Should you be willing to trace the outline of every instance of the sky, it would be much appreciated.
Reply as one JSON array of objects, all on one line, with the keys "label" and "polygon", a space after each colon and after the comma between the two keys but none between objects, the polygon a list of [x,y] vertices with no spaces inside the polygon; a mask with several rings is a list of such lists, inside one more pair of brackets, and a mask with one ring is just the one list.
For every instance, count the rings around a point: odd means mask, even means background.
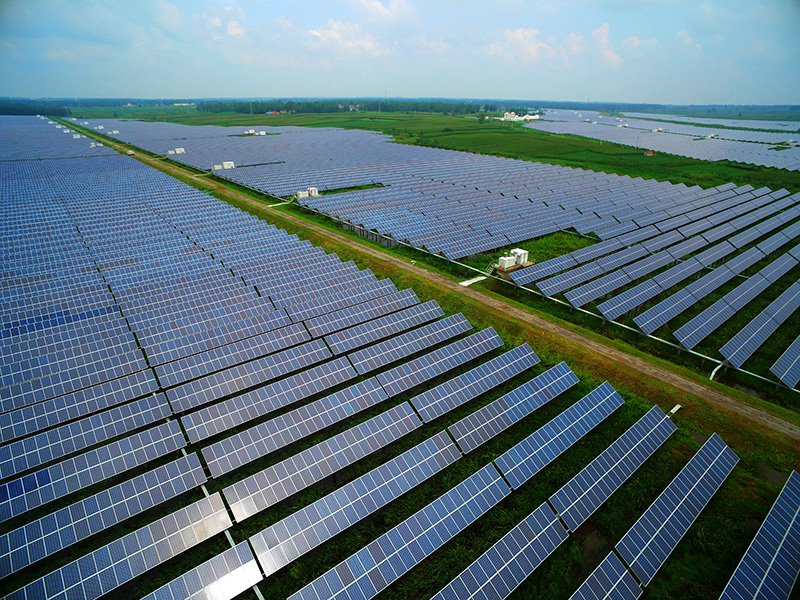
[{"label": "sky", "polygon": [[676,104],[800,104],[800,0],[568,0],[548,2],[513,0],[237,0],[0,0],[0,96],[176,98],[227,97],[426,97],[625,102]]}]

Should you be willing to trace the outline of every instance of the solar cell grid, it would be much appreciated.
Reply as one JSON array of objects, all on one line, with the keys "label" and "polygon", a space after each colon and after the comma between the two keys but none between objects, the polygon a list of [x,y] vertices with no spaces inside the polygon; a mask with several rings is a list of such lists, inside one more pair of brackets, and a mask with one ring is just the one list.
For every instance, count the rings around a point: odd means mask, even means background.
[{"label": "solar cell grid", "polygon": [[515,489],[519,487],[571,446],[625,402],[608,382],[604,382],[582,399],[496,459],[495,463],[506,478]]},{"label": "solar cell grid", "polygon": [[427,302],[410,307],[391,314],[329,335],[324,338],[334,355],[341,354],[401,332],[410,328],[444,316],[444,312],[435,300]]},{"label": "solar cell grid", "polygon": [[438,593],[433,596],[433,600],[466,600],[477,598],[488,600],[500,600],[506,598],[568,537],[568,533],[548,505],[545,502],[512,529]]},{"label": "solar cell grid", "polygon": [[460,532],[505,497],[511,491],[490,463],[415,514],[291,596],[288,600],[316,600],[320,598],[340,599],[345,598],[365,600],[373,597]]},{"label": "solar cell grid", "polygon": [[41,433],[0,447],[0,475],[4,478],[14,475],[125,433],[132,431],[170,416],[171,412],[164,396],[159,393],[144,398]]},{"label": "solar cell grid", "polygon": [[469,331],[472,327],[466,319],[460,313],[448,317],[386,341],[381,342],[352,353],[347,356],[359,374],[363,374],[377,369],[422,350],[426,349],[462,333]]},{"label": "solar cell grid", "polygon": [[562,362],[515,389],[450,426],[448,429],[463,452],[467,453],[506,429],[549,401],[576,384],[579,380],[566,364]]},{"label": "solar cell grid", "polygon": [[788,600],[800,571],[800,554],[797,550],[800,539],[800,476],[793,471],[721,595],[719,600],[739,600],[765,598],[783,599]]},{"label": "solar cell grid", "polygon": [[93,600],[218,533],[229,527],[231,523],[219,493],[195,502],[84,556],[19,589],[8,596],[9,600],[24,600],[34,598],[46,600],[68,597],[75,597]]},{"label": "solar cell grid", "polygon": [[637,600],[643,593],[642,589],[614,552],[612,550],[568,600]]},{"label": "solar cell grid", "polygon": [[798,336],[772,366],[770,370],[775,375],[785,384],[791,388],[795,388],[800,380],[800,338]]},{"label": "solar cell grid", "polygon": [[331,353],[323,340],[314,340],[208,375],[168,390],[166,394],[175,413],[184,412],[233,394],[261,385],[278,378],[319,363],[331,357]]},{"label": "solar cell grid", "polygon": [[551,504],[570,530],[574,532],[587,519],[650,457],[677,428],[656,405],[604,451],[549,499]]},{"label": "solar cell grid", "polygon": [[409,450],[262,531],[249,538],[264,572],[269,575],[326,541],[353,524],[371,514],[457,460],[461,455],[445,432],[441,432]]},{"label": "solar cell grid", "polygon": [[390,396],[394,396],[415,386],[454,368],[503,345],[502,341],[491,327],[458,341],[377,375],[378,380]]},{"label": "solar cell grid", "polygon": [[414,397],[410,401],[425,422],[431,421],[460,405],[495,387],[539,363],[541,361],[526,343],[460,375]]},{"label": "solar cell grid", "polygon": [[345,358],[340,358],[308,369],[257,389],[185,415],[181,419],[191,442],[197,442],[267,414],[273,411],[328,389],[355,377],[356,373]]},{"label": "solar cell grid", "polygon": [[616,549],[642,584],[648,584],[688,530],[691,525],[737,463],[739,459],[715,433],[704,445],[616,545]]},{"label": "solar cell grid", "polygon": [[267,508],[386,445],[398,439],[412,430],[421,426],[421,422],[408,403],[403,403],[289,458],[225,488],[223,492],[236,521],[240,522],[258,512]]},{"label": "solar cell grid", "polygon": [[308,404],[220,441],[203,449],[203,455],[208,465],[213,477],[218,477],[256,459],[353,415],[388,398],[376,379],[370,378],[340,391]]},{"label": "solar cell grid", "polygon": [[177,496],[205,482],[206,476],[195,453],[177,460],[98,493],[85,499],[0,536],[0,577],[4,577],[141,512]]},{"label": "solar cell grid", "polygon": [[244,541],[212,558],[146,596],[142,600],[231,600],[264,579],[248,543]]}]

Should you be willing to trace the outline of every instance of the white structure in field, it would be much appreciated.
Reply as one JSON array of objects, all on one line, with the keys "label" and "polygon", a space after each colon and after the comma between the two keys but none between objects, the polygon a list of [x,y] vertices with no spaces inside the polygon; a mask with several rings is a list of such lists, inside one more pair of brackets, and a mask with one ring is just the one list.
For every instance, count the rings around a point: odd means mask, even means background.
[{"label": "white structure in field", "polygon": [[522,122],[527,122],[541,118],[539,114],[529,115],[518,115],[514,112],[505,112],[503,118],[495,117],[495,119],[503,121]]},{"label": "white structure in field", "polygon": [[223,161],[222,164],[222,168],[225,169],[231,169],[235,168],[235,166],[234,161]]}]

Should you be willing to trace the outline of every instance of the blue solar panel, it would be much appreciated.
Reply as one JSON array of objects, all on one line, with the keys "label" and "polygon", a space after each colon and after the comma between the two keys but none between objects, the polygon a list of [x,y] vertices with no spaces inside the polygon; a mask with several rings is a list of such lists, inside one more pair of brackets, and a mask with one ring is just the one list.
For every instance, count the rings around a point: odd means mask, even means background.
[{"label": "blue solar panel", "polygon": [[231,600],[264,579],[248,543],[244,541],[205,562],[147,595],[141,600]]},{"label": "blue solar panel", "polygon": [[655,406],[586,467],[557,492],[550,497],[550,502],[570,530],[574,532],[587,519],[653,454],[676,429],[674,425],[659,407]]},{"label": "blue solar panel", "polygon": [[720,600],[754,600],[761,599],[788,600],[800,572],[800,475],[793,471],[776,501],[736,569],[721,595]]},{"label": "blue solar panel", "polygon": [[439,548],[495,505],[511,492],[495,468],[489,464],[359,551],[291,596],[288,600],[317,600],[324,598],[344,597],[361,600],[367,600],[375,596],[389,585]]},{"label": "blue solar panel", "polygon": [[526,343],[460,375],[414,397],[410,401],[424,421],[429,422],[519,374],[541,361]]},{"label": "blue solar panel", "polygon": [[440,433],[336,490],[251,537],[251,542],[264,572],[269,575],[371,514],[457,460],[462,456],[445,432]]},{"label": "blue solar panel", "polygon": [[370,378],[318,400],[307,404],[206,447],[201,450],[213,477],[218,477],[254,460],[261,458],[283,447],[354,415],[389,398],[375,378]]},{"label": "blue solar panel", "polygon": [[547,504],[545,502],[511,530],[438,593],[433,596],[432,600],[470,600],[477,597],[483,600],[501,600],[508,597],[568,536],[567,531]]},{"label": "blue solar panel", "polygon": [[403,403],[295,455],[227,487],[222,490],[236,520],[240,522],[258,512],[267,508],[322,479],[355,462],[402,437],[412,430],[421,426],[421,422],[408,403]]},{"label": "blue solar panel", "polygon": [[466,332],[472,328],[468,321],[459,313],[388,340],[372,345],[348,355],[349,359],[360,375],[377,369]]},{"label": "blue solar panel", "polygon": [[465,417],[448,428],[462,451],[468,453],[531,413],[552,399],[576,384],[579,380],[566,364],[562,362],[503,396]]},{"label": "blue solar panel", "polygon": [[205,482],[206,478],[197,455],[193,453],[101,492],[0,536],[0,577],[4,577],[141,512],[145,511]]},{"label": "blue solar panel", "polygon": [[163,424],[55,464],[51,466],[0,485],[0,521],[6,520],[54,500],[141,465],[185,446],[186,440],[177,421],[170,421]]},{"label": "blue solar panel", "polygon": [[390,396],[395,396],[456,367],[502,346],[503,342],[491,327],[465,338],[387,371],[379,374],[377,378]]},{"label": "blue solar panel", "polygon": [[326,336],[325,341],[335,355],[341,354],[390,336],[427,322],[444,316],[444,312],[435,300],[426,302],[348,329]]},{"label": "blue solar panel", "polygon": [[578,402],[496,459],[496,465],[515,489],[519,487],[571,446],[625,402],[608,382],[604,382]]},{"label": "blue solar panel", "polygon": [[642,595],[643,591],[632,575],[626,568],[614,552],[610,552],[571,597],[569,600],[636,600]]},{"label": "blue solar panel", "polygon": [[114,589],[229,527],[231,523],[221,497],[217,493],[187,506],[94,551],[21,588],[6,597],[10,600],[60,600],[64,598],[77,598],[92,600],[110,592]]},{"label": "blue solar panel", "polygon": [[791,388],[795,388],[800,380],[800,337],[799,335],[773,365],[770,369],[784,384]]},{"label": "blue solar panel", "polygon": [[738,462],[738,458],[715,433],[631,528],[615,547],[642,584],[647,585],[675,548],[699,514]]}]

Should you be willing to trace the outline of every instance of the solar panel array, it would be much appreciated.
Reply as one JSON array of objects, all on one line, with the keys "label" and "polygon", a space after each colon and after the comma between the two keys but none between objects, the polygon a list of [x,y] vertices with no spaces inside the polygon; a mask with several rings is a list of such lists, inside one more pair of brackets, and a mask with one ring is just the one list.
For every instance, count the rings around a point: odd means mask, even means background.
[{"label": "solar panel array", "polygon": [[289,600],[308,600],[348,598],[365,600],[375,596],[395,580],[432,553],[508,495],[510,490],[494,467],[489,464],[365,547],[291,596]]},{"label": "solar panel array", "polygon": [[768,598],[788,600],[800,572],[800,475],[793,471],[724,590],[719,600],[738,600]]},{"label": "solar panel array", "polygon": [[[426,425],[425,423],[525,373],[540,361],[527,344],[498,353],[505,342],[490,328],[470,334],[471,324],[461,315],[446,316],[435,301],[421,302],[412,290],[405,290],[128,158],[74,147],[85,138],[58,137],[44,119],[0,118],[0,148],[23,144],[26,135],[43,145],[35,153],[1,151],[3,379],[0,386],[0,520],[10,521],[0,543],[0,576],[21,586],[10,598],[89,598],[120,592],[121,587],[174,557],[198,545],[203,562],[154,592],[147,598],[232,598],[441,471],[578,382],[564,362],[528,381],[449,428],[457,444],[443,431],[293,513],[245,541],[209,559],[213,544],[204,542],[265,509]],[[511,493],[500,472],[491,464],[331,571],[339,576],[343,593],[371,597]],[[496,462],[519,460],[527,474],[551,461],[617,407],[621,400],[606,383],[536,433],[548,429],[526,458],[516,448]],[[27,566],[47,558],[54,561],[44,576],[31,582]],[[273,455],[313,434],[324,440],[304,449]],[[261,459],[267,466],[253,475],[237,475],[237,468]],[[326,575],[295,595],[327,588],[334,575]],[[367,153],[377,137],[350,136]],[[164,145],[181,128],[158,126]],[[391,404],[370,418],[357,416],[383,402]],[[333,186],[350,180],[332,170],[326,176]],[[353,421],[336,435],[325,434],[328,427]],[[363,572],[352,570],[370,556],[374,564]],[[326,133],[331,148],[340,141],[339,131]],[[386,401],[412,390],[410,402]],[[526,476],[514,465],[515,488]],[[209,148],[225,148],[222,134]],[[201,450],[212,479],[194,451]],[[279,143],[289,153],[297,140]],[[439,383],[454,368],[461,374]],[[353,181],[370,171],[354,169]]]},{"label": "solar panel array", "polygon": [[631,573],[623,564],[614,552],[610,552],[569,599],[572,600],[636,600],[642,595],[643,590],[636,581]]},{"label": "solar panel array", "polygon": [[568,533],[550,507],[545,502],[510,531],[437,594],[432,597],[436,600],[468,600],[474,598],[498,600],[506,598],[528,576],[568,537]]},{"label": "solar panel array", "polygon": [[652,455],[677,428],[659,407],[655,406],[585,468],[558,491],[550,497],[549,501],[570,531],[574,531],[610,497],[644,461]]},{"label": "solar panel array", "polygon": [[714,433],[697,453],[616,545],[616,549],[640,582],[647,585],[677,545],[702,510],[738,462],[738,456]]},{"label": "solar panel array", "polygon": [[625,402],[608,382],[604,382],[578,402],[563,412],[541,428],[500,456],[495,462],[504,476],[515,489],[519,487],[576,442]]}]

